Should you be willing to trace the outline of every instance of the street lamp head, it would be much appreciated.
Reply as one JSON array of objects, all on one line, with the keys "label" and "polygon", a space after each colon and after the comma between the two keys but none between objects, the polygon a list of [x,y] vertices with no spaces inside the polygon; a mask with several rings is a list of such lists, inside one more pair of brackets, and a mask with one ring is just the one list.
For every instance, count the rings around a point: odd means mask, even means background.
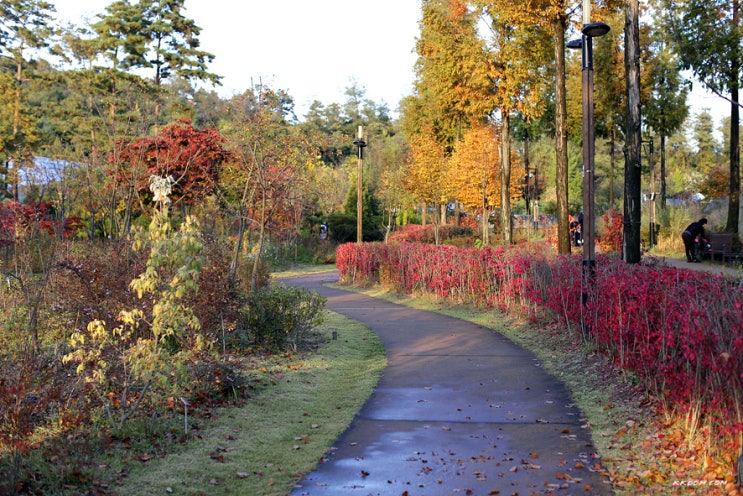
[{"label": "street lamp head", "polygon": [[567,48],[572,49],[581,49],[583,45],[582,40],[583,39],[574,39],[572,40],[571,40],[566,44]]},{"label": "street lamp head", "polygon": [[600,22],[593,23],[584,25],[582,29],[582,33],[587,37],[593,38],[603,36],[607,34],[610,30],[610,26],[604,23]]}]

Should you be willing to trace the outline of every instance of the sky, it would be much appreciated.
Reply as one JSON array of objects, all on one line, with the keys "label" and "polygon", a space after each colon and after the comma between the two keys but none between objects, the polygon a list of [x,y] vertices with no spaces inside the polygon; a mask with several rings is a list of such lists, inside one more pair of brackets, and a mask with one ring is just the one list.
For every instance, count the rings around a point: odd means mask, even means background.
[{"label": "sky", "polygon": [[[260,83],[276,90],[286,90],[295,102],[296,115],[301,119],[311,103],[317,100],[325,105],[346,102],[345,90],[354,82],[365,91],[366,97],[378,104],[385,103],[394,116],[401,99],[412,93],[416,55],[414,51],[419,31],[421,0],[185,0],[186,16],[194,20],[202,30],[200,37],[202,49],[215,55],[209,70],[223,77],[222,86],[213,88],[225,99]],[[80,25],[86,20],[96,21],[96,14],[104,13],[109,0],[50,0],[56,7],[58,17]],[[695,83],[689,102],[692,116],[704,109],[709,109],[718,127],[722,118],[730,113],[729,104],[722,99],[704,91],[700,83]]]},{"label": "sky", "polygon": [[726,100],[706,90],[700,82],[693,82],[692,91],[689,96],[687,101],[691,107],[690,112],[690,117],[696,116],[703,111],[708,111],[711,115],[715,124],[715,134],[718,140],[722,140],[722,132],[718,129],[722,124],[722,119],[726,117],[730,117],[731,109],[731,104]]},{"label": "sky", "polygon": [[[260,83],[276,90],[286,90],[294,100],[299,119],[312,102],[317,100],[326,105],[346,102],[345,89],[355,83],[366,92],[364,96],[378,104],[385,103],[394,115],[401,98],[412,93],[416,55],[414,51],[419,30],[420,0],[186,0],[184,16],[194,20],[201,29],[200,48],[216,56],[209,70],[223,77],[222,86],[213,88],[223,97],[230,97]],[[87,18],[94,22],[111,0],[48,0],[56,6],[57,17],[82,26]]]}]

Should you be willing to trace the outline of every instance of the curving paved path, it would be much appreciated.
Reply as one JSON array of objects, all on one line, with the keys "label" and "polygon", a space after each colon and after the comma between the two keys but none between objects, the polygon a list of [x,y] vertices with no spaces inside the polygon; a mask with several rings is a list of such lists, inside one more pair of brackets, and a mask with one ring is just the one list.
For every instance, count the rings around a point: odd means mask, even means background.
[{"label": "curving paved path", "polygon": [[613,494],[607,477],[600,475],[589,429],[582,428],[581,414],[562,383],[542,369],[535,356],[493,331],[471,323],[430,312],[416,310],[355,293],[322,286],[326,282],[336,282],[338,273],[333,272],[283,279],[283,283],[311,288],[328,297],[327,308],[366,325],[380,336],[386,349],[388,363],[376,388],[346,431],[340,436],[316,470],[296,484],[292,496],[337,495],[402,495],[411,496],[515,494]]}]

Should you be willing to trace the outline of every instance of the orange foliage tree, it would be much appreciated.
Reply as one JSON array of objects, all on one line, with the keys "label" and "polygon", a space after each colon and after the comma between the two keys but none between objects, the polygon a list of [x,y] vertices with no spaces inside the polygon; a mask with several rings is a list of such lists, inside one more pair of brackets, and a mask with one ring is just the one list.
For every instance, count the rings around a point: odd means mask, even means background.
[{"label": "orange foliage tree", "polygon": [[416,66],[417,78],[415,87],[422,104],[404,117],[410,122],[412,113],[417,119],[413,130],[420,132],[424,126],[430,125],[442,142],[450,146],[460,137],[462,130],[479,121],[483,121],[493,109],[491,68],[483,43],[477,32],[476,16],[463,0],[425,0],[422,7],[421,35],[417,44],[418,60]]},{"label": "orange foliage tree", "polygon": [[[409,143],[410,149],[406,170],[407,172],[406,189],[424,202],[424,214],[428,204],[432,204],[436,207],[446,203],[453,191],[448,180],[448,172],[450,165],[444,146],[436,139],[433,132],[429,131],[411,136]],[[434,214],[434,227],[435,237],[438,245],[438,216]]]},{"label": "orange foliage tree", "polygon": [[452,165],[449,176],[449,182],[456,191],[456,198],[469,210],[481,212],[482,240],[486,245],[489,241],[488,228],[488,222],[492,208],[500,206],[500,197],[495,193],[500,189],[499,158],[499,136],[496,128],[491,125],[480,125],[471,128],[457,144],[455,151],[452,156]]},{"label": "orange foliage tree", "polygon": [[480,0],[476,2],[482,9],[483,18],[489,23],[490,31],[487,40],[488,60],[492,60],[490,75],[492,79],[494,91],[493,95],[494,109],[499,111],[501,153],[500,172],[501,220],[503,227],[503,239],[507,242],[511,242],[511,212],[510,208],[512,167],[511,162],[511,119],[514,113],[519,113],[523,120],[528,121],[538,117],[544,112],[546,96],[549,92],[546,84],[552,79],[547,76],[549,39],[546,32],[535,23],[529,7],[517,2],[496,2]]},{"label": "orange foliage tree", "polygon": [[[570,253],[570,245],[568,225],[568,169],[566,119],[565,64],[565,32],[568,25],[568,14],[570,6],[566,0],[501,0],[497,2],[492,0],[478,0],[476,3],[483,7],[494,21],[495,40],[494,47],[508,50],[527,50],[516,57],[505,54],[503,61],[498,68],[504,71],[510,68],[506,63],[517,64],[510,69],[519,69],[514,73],[508,72],[508,78],[501,79],[506,88],[528,87],[540,79],[551,80],[546,76],[547,66],[531,66],[531,83],[524,85],[519,76],[527,75],[522,69],[528,66],[529,61],[537,60],[537,54],[549,48],[549,42],[542,46],[539,52],[535,51],[537,47],[536,40],[542,40],[551,37],[553,51],[555,115],[556,187],[558,225],[558,252],[563,253]],[[507,100],[500,98],[500,106],[508,111],[514,108],[507,105]],[[510,89],[504,93],[507,98],[513,98]],[[519,61],[526,63],[519,67]]]},{"label": "orange foliage tree", "polygon": [[[501,136],[498,127],[492,124],[482,124],[473,127],[466,132],[463,139],[459,142],[452,156],[449,177],[450,186],[456,191],[456,198],[469,209],[473,209],[482,212],[482,241],[488,243],[488,220],[492,209],[504,208],[502,191],[506,191],[506,204],[517,199],[523,194],[518,181],[509,181],[507,188],[503,188]],[[523,177],[525,173],[522,163],[515,157],[515,152],[511,152],[510,162],[513,166],[513,177]]]}]

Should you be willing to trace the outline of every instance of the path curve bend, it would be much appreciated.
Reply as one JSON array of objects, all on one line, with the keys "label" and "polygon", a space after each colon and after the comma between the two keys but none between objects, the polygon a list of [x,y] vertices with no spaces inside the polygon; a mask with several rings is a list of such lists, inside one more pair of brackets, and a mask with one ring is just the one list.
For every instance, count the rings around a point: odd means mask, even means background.
[{"label": "path curve bend", "polygon": [[283,279],[284,284],[308,287],[328,297],[327,308],[366,325],[379,335],[385,347],[388,363],[374,391],[316,469],[296,484],[292,496],[403,495],[413,496],[515,494],[613,494],[610,483],[600,467],[589,429],[564,384],[544,370],[535,356],[494,331],[469,322],[431,312],[423,311],[323,285],[337,280],[337,271]]}]

